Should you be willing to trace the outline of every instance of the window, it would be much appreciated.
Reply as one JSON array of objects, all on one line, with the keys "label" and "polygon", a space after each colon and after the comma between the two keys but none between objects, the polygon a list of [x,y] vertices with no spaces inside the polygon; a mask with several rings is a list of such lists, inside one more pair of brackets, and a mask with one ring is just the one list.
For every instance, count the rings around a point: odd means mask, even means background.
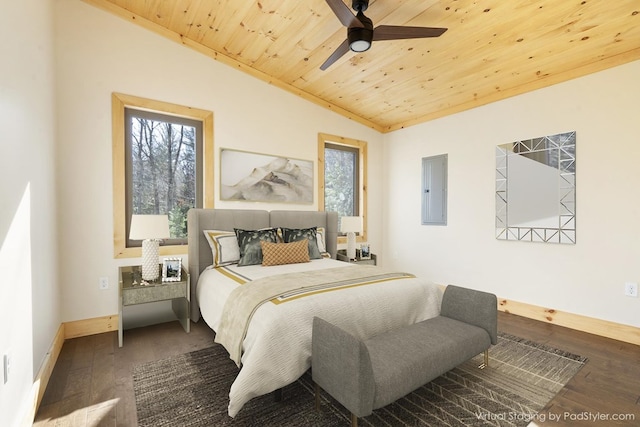
[{"label": "window", "polygon": [[213,131],[212,127],[213,117],[211,112],[114,93],[112,98],[113,114],[114,242],[115,257],[140,257],[140,241],[130,240],[128,234],[132,214],[165,214],[169,216],[171,238],[164,241],[161,251],[163,255],[186,253],[187,232],[186,227],[186,212],[193,207],[213,207]]},{"label": "window", "polygon": [[[186,244],[187,236],[186,214],[189,209],[195,207],[202,207],[202,193],[200,188],[202,184],[202,122],[131,108],[125,108],[126,213],[127,231],[130,227],[131,215],[147,214],[152,215],[168,215],[170,227],[170,239],[164,241],[164,244]],[[142,246],[140,241],[130,240],[127,235],[127,247]]]},{"label": "window", "polygon": [[366,189],[366,166],[367,146],[366,142],[331,135],[319,134],[318,145],[319,167],[319,186],[318,193],[319,205],[317,209],[327,211],[337,211],[339,217],[348,216],[363,216],[363,233],[358,237],[358,241],[366,241],[366,232],[367,228],[366,213],[367,200]]}]

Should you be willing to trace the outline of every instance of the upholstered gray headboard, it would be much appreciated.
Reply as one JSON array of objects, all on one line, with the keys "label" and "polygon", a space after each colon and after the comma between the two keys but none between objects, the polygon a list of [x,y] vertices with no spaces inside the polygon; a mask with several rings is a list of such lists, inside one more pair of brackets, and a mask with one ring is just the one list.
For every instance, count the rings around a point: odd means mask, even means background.
[{"label": "upholstered gray headboard", "polygon": [[271,212],[263,210],[217,209],[190,209],[187,217],[188,229],[188,267],[190,275],[191,319],[198,322],[200,315],[199,307],[196,296],[196,288],[200,273],[213,263],[212,252],[202,230],[225,230],[232,231],[236,228],[247,229],[258,229],[268,227],[308,228],[313,226],[324,227],[326,231],[326,242],[327,250],[335,260],[336,259],[338,228],[338,217],[336,212],[300,211],[277,210]]}]

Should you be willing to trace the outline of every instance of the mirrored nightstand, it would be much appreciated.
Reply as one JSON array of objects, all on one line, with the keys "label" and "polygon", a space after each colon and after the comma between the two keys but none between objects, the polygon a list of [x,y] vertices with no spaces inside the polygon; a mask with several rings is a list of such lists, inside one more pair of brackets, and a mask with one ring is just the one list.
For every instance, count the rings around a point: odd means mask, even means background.
[{"label": "mirrored nightstand", "polygon": [[370,258],[364,259],[359,258],[359,250],[356,251],[356,260],[349,260],[346,254],[346,250],[338,250],[337,252],[336,259],[340,261],[348,262],[367,265],[377,265],[377,256],[372,253]]},{"label": "mirrored nightstand", "polygon": [[[160,301],[171,300],[173,311],[186,332],[190,333],[190,285],[189,274],[183,265],[181,273],[180,281],[172,282],[162,282],[162,273],[156,281],[151,282],[147,285],[140,285],[142,276],[140,266],[125,266],[119,268],[119,321],[118,333],[119,347],[123,346],[123,307],[128,306],[142,304]],[[159,265],[160,270],[163,265]]]}]

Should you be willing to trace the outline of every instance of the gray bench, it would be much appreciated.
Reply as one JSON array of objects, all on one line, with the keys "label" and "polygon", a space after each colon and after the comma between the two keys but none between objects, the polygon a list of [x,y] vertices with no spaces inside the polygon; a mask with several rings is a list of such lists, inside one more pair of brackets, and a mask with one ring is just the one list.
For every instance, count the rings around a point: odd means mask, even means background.
[{"label": "gray bench", "polygon": [[495,295],[465,288],[449,285],[444,291],[440,316],[400,328],[363,340],[358,339],[346,331],[317,317],[313,319],[312,352],[312,375],[316,390],[316,408],[320,407],[318,385],[351,412],[352,426],[357,426],[357,418],[369,415],[375,410],[391,403],[484,351],[484,363],[481,368],[488,365],[488,348],[497,342],[497,300]]}]

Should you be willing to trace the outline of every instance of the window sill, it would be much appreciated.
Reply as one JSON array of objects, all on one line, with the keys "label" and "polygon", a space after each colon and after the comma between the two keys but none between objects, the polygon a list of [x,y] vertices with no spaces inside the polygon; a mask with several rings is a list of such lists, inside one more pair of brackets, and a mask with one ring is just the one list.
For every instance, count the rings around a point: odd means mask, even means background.
[{"label": "window sill", "polygon": [[[159,247],[159,256],[188,255],[188,245],[184,245],[162,246]],[[128,248],[116,248],[116,252],[114,254],[114,259],[135,258],[140,258],[142,255],[142,249],[139,247],[132,247]]]}]

